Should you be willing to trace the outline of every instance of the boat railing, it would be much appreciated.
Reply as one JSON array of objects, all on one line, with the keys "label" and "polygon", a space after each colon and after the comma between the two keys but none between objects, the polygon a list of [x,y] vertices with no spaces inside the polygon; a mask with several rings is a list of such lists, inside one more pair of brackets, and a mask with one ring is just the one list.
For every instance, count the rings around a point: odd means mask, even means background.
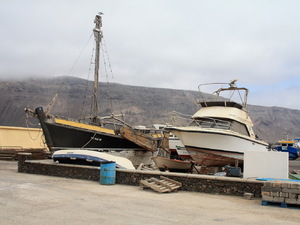
[{"label": "boat railing", "polygon": [[171,123],[172,126],[186,126],[192,122],[192,116],[190,115],[184,114],[174,111],[169,113],[170,115],[170,117],[172,122]]},{"label": "boat railing", "polygon": [[[243,108],[246,108],[247,104],[248,92],[249,92],[247,88],[241,87],[237,87],[235,83],[238,80],[232,80],[231,82],[227,83],[213,83],[199,84],[198,88],[200,95],[200,101],[204,103],[206,102],[213,101],[218,101],[235,102],[239,103]],[[210,95],[204,92],[203,89],[204,86],[209,86],[211,87],[215,85],[220,85],[220,88],[219,88]],[[223,96],[219,95],[222,93],[227,93],[227,96]],[[224,85],[228,86],[230,87],[223,87]]]},{"label": "boat railing", "polygon": [[101,126],[110,129],[116,129],[121,127],[125,124],[116,119],[111,117],[100,117],[93,120],[91,117],[82,117],[78,119],[71,118],[64,116],[51,116],[50,118],[54,120],[56,119],[60,119],[78,123],[87,124],[85,125]]},{"label": "boat railing", "polygon": [[153,136],[158,135],[163,135],[164,131],[164,130],[152,128],[134,128],[134,130],[142,133],[146,134],[155,135]]}]

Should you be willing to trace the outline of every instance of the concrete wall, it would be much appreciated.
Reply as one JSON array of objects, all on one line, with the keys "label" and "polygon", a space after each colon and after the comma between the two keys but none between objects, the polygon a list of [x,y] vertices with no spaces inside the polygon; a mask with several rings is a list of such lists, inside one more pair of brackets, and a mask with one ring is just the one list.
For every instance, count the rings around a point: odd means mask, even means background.
[{"label": "concrete wall", "polygon": [[[242,196],[246,193],[252,193],[256,197],[261,197],[261,187],[263,186],[264,182],[239,178],[220,177],[214,176],[191,174],[148,171],[116,169],[116,183],[120,184],[138,186],[140,181],[146,179],[153,177],[159,178],[162,175],[182,183],[183,185],[179,190],[187,191],[220,194]],[[24,160],[29,154],[19,157],[18,168],[18,172],[46,175],[61,177],[90,180],[100,182],[100,171],[99,167],[83,166],[76,165],[58,164],[50,160],[42,160],[38,161]]]},{"label": "concrete wall", "polygon": [[245,152],[244,157],[244,172],[243,177],[246,178],[252,177],[259,178],[269,178],[284,179],[288,179],[288,171],[289,166],[288,161],[288,153],[284,152],[274,152],[270,151],[268,152]]},{"label": "concrete wall", "polygon": [[45,144],[43,133],[41,129],[32,128],[14,127],[4,126],[0,126],[0,149],[36,149],[47,148]]}]

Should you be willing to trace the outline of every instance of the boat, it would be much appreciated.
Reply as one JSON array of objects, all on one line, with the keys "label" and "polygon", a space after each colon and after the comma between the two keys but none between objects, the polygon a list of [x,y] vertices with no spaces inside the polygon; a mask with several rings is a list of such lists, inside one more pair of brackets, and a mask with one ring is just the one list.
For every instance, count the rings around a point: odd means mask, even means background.
[{"label": "boat", "polygon": [[298,146],[298,142],[292,141],[278,141],[279,145],[278,145],[272,148],[276,151],[283,152],[287,152],[289,157],[289,160],[295,160],[299,158],[300,154],[299,148]]},{"label": "boat", "polygon": [[192,160],[192,157],[191,156],[184,146],[175,146],[177,154],[178,155],[180,159],[185,160]]},{"label": "boat", "polygon": [[295,147],[300,149],[300,138],[297,138],[295,139],[294,140],[295,143],[294,144]]},{"label": "boat", "polygon": [[191,171],[194,164],[190,161],[185,161],[174,159],[167,158],[165,157],[157,156],[152,158],[154,162],[159,169],[163,171],[180,172],[187,172]]},{"label": "boat", "polygon": [[169,133],[159,129],[154,129],[143,127],[136,127],[136,128],[129,126],[122,126],[118,131],[121,135],[123,137],[131,141],[141,147],[149,151],[154,152],[158,151],[159,150],[164,151],[169,154]]},{"label": "boat", "polygon": [[135,168],[130,160],[123,157],[116,156],[106,153],[93,150],[71,149],[67,149],[69,150],[59,150],[54,152],[52,156],[53,161],[57,161],[60,163],[68,163],[86,165],[101,166],[101,163],[106,162],[115,162],[116,164],[116,168],[125,169],[135,169]]},{"label": "boat", "polygon": [[[181,146],[183,145],[178,137],[177,137],[172,133],[170,132],[168,137],[169,141],[169,150],[171,151],[171,155],[173,152],[173,154],[177,154],[176,150],[176,146]],[[164,130],[164,128],[168,125],[162,124],[153,124],[153,127],[158,130]]]},{"label": "boat", "polygon": [[[192,160],[191,156],[190,155],[186,150],[179,138],[171,132],[170,131],[168,135],[169,145],[170,157],[171,159],[188,160]],[[153,124],[154,128],[160,130],[164,130],[165,127],[167,127],[167,125],[161,124]]]},{"label": "boat", "polygon": [[[247,105],[248,89],[243,87],[237,87],[235,83],[238,80],[234,80],[228,83],[216,83],[202,84],[198,86],[202,100],[198,102],[201,106],[200,110],[195,113],[191,118],[192,120],[190,124],[186,126],[174,126],[166,127],[165,129],[175,134],[181,141],[193,159],[198,165],[205,166],[218,166],[242,164],[245,151],[268,151],[268,143],[258,139],[253,130],[253,124],[247,110]],[[202,93],[201,88],[206,85],[222,85],[211,95]],[[223,94],[229,93],[229,97],[225,98]],[[241,101],[235,100],[237,96]],[[229,87],[224,87],[224,85],[229,85]]]},{"label": "boat", "polygon": [[[56,95],[45,110],[41,107],[37,107],[35,110],[25,109],[26,113],[38,119],[43,131],[47,145],[51,151],[54,151],[64,149],[79,149],[77,148],[95,150],[99,149],[109,151],[117,152],[124,151],[130,152],[131,156],[135,156],[139,154],[141,159],[147,154],[153,158],[153,154],[135,143],[123,137],[120,133],[116,132],[127,123],[119,121],[115,115],[106,116],[100,117],[98,111],[98,94],[99,72],[99,63],[100,47],[103,34],[101,29],[102,25],[102,15],[100,14],[95,17],[94,24],[95,22],[95,28],[93,29],[96,45],[94,79],[92,105],[91,115],[84,121],[81,119],[77,120],[49,114],[49,110],[54,103],[58,93]],[[107,119],[114,120],[109,122]],[[138,153],[132,151],[140,151]],[[125,152],[121,155],[124,156]],[[136,163],[139,164],[138,160]]]},{"label": "boat", "polygon": [[300,174],[298,173],[289,173],[289,179],[296,180],[300,180]]}]

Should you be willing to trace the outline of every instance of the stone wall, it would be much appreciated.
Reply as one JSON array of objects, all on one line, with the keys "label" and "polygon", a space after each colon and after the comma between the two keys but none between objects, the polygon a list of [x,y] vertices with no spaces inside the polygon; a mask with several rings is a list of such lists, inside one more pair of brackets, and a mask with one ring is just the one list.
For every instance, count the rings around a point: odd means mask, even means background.
[{"label": "stone wall", "polygon": [[210,193],[227,195],[244,196],[244,193],[252,193],[254,197],[261,198],[261,187],[263,186],[264,182],[253,180],[238,178],[223,177],[204,175],[193,174],[177,173],[161,172],[135,171],[117,170],[116,177],[116,183],[120,184],[131,185],[139,185],[139,181],[143,179],[148,179],[152,177],[159,178],[160,176],[164,176],[182,183],[180,190],[196,192]]},{"label": "stone wall", "polygon": [[[261,188],[265,182],[260,181],[238,178],[223,177],[204,175],[179,173],[175,173],[155,171],[126,170],[122,169],[116,169],[116,184],[120,184],[138,186],[140,181],[146,179],[153,177],[158,178],[164,176],[182,183],[182,186],[180,190],[187,191],[208,193],[240,196],[244,196],[244,193],[252,193],[254,197],[261,198]],[[74,165],[54,163],[52,160],[42,160],[38,161],[34,160],[27,160],[30,155],[26,154],[19,156],[18,168],[18,172],[46,175],[61,177],[98,181],[100,180],[100,171],[99,167],[85,166]]]},{"label": "stone wall", "polygon": [[100,177],[99,167],[85,166],[71,165],[55,163],[51,160],[30,160],[30,153],[23,153],[19,155],[18,166],[18,172],[20,172],[32,174],[36,174],[53,176],[69,178],[78,179],[90,180],[95,181],[99,181]]}]

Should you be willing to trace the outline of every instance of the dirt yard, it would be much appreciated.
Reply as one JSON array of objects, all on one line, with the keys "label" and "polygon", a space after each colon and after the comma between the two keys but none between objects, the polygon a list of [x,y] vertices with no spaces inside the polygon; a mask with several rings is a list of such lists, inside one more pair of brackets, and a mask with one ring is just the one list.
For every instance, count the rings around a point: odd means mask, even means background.
[{"label": "dirt yard", "polygon": [[250,224],[268,224],[277,225],[299,224],[300,218],[300,213],[299,209],[284,208],[261,205],[261,199],[247,200],[241,197],[214,195],[181,191],[165,194],[160,194],[150,190],[143,190],[136,186],[114,185],[101,185],[97,182],[28,174],[17,173],[17,162],[0,161],[0,224],[29,224],[33,225],[62,224],[126,224],[130,225],[153,224],[157,225],[164,224],[185,224],[189,225],[194,224]]}]

